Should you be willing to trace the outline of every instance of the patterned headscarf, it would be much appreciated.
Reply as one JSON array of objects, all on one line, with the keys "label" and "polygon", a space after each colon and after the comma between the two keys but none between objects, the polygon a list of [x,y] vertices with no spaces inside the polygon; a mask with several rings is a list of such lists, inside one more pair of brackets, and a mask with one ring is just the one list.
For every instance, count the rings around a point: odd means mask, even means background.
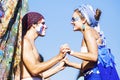
[{"label": "patterned headscarf", "polygon": [[4,11],[0,2],[0,17],[1,19],[4,15]]},{"label": "patterned headscarf", "polygon": [[34,24],[35,24],[39,21],[45,18],[39,13],[35,12],[30,12],[28,13],[23,17],[22,22],[22,27],[23,29],[21,30],[25,31],[31,27],[33,23]]}]

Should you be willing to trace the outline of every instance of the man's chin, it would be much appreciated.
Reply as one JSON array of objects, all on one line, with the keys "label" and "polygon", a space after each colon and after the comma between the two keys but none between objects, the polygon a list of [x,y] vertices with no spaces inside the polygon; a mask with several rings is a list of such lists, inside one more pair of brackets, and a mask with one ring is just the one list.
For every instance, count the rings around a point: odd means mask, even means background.
[{"label": "man's chin", "polygon": [[44,37],[46,35],[39,35],[40,37]]}]

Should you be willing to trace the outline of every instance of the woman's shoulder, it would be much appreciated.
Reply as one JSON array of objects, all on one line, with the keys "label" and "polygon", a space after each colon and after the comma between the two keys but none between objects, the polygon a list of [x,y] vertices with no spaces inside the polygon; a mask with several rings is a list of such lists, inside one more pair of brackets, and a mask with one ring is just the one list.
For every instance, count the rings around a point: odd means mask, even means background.
[{"label": "woman's shoulder", "polygon": [[90,28],[88,29],[86,29],[83,34],[85,39],[88,40],[94,39],[95,40],[97,36],[94,29]]}]

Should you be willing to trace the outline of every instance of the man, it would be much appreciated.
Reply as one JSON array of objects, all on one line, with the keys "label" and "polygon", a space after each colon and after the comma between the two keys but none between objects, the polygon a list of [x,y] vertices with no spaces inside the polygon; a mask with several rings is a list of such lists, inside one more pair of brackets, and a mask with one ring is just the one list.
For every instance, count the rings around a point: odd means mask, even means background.
[{"label": "man", "polygon": [[46,30],[47,28],[45,24],[45,20],[43,16],[40,14],[36,12],[31,12],[27,13],[23,18],[22,21],[22,28],[23,44],[22,60],[22,77],[21,75],[22,80],[41,80],[40,77],[41,77],[40,75],[45,71],[49,69],[59,62],[60,61],[65,57],[66,53],[69,49],[66,47],[67,48],[62,48],[61,46],[59,54],[51,59],[45,62],[40,62],[40,59],[39,54],[35,46],[35,39],[39,36],[44,37],[45,35]]}]

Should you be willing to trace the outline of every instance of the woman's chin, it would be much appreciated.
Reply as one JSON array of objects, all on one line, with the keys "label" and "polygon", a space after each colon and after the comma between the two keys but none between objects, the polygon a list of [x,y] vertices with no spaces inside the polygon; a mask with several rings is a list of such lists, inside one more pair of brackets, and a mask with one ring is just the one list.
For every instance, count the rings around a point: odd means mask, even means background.
[{"label": "woman's chin", "polygon": [[80,31],[77,29],[73,29],[73,31]]}]

